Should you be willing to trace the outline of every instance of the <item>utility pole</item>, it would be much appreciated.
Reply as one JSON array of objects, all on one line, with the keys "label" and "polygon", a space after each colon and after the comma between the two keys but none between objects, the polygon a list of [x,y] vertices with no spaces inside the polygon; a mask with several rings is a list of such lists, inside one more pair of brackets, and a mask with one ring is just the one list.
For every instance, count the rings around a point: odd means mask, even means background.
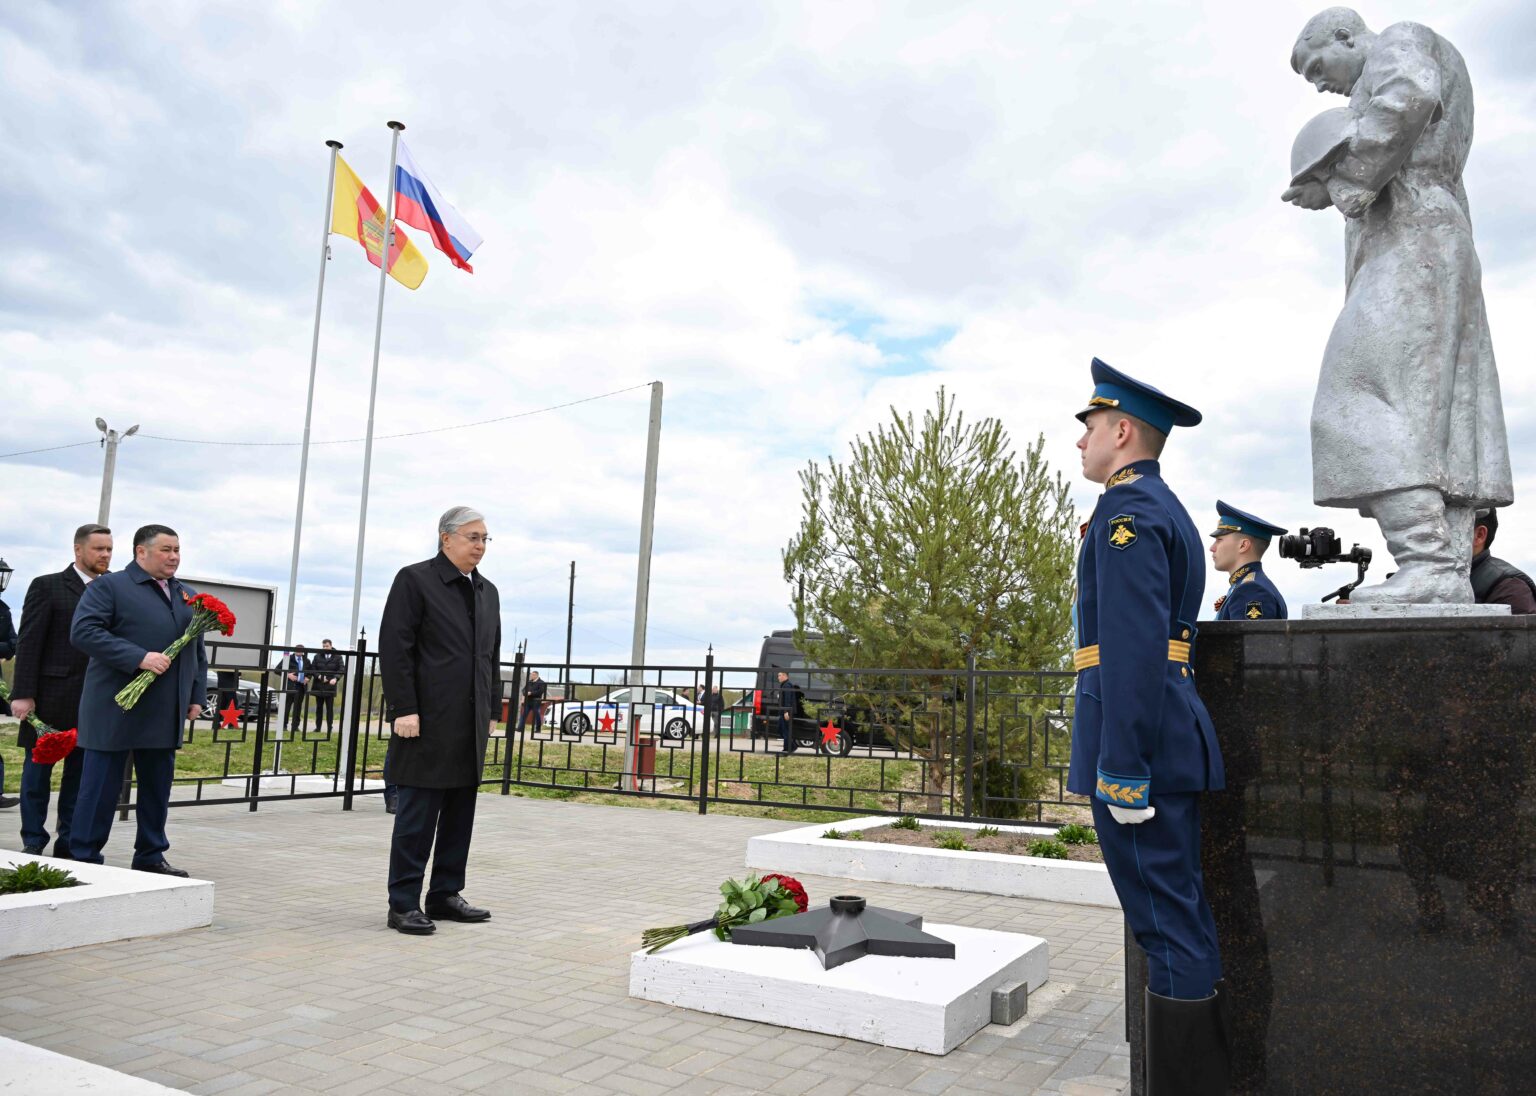
[{"label": "utility pole", "polygon": [[106,526],[109,520],[116,460],[117,448],[122,439],[134,435],[140,428],[137,423],[119,435],[118,431],[110,429],[104,419],[97,417],[94,423],[103,436],[102,444],[105,450],[104,468],[98,516],[98,525]]},{"label": "utility pole", "polygon": [[[630,685],[643,687],[648,615],[648,602],[659,457],[659,448],[663,400],[663,383],[655,380],[651,385],[651,399],[638,557],[635,608],[630,673]],[[636,720],[632,720],[626,742],[623,775],[630,789],[638,789]]]},{"label": "utility pole", "polygon": [[574,606],[574,594],[576,574],[575,560],[571,560],[570,566],[568,609],[564,670],[562,681],[569,687],[571,659],[572,661],[572,645]]}]

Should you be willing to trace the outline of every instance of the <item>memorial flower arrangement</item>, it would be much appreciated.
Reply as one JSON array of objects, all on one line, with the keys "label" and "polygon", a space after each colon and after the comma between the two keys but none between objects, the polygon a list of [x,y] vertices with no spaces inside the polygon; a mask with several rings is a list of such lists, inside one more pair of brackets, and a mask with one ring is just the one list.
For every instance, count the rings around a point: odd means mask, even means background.
[{"label": "memorial flower arrangement", "polygon": [[[77,729],[59,730],[38,719],[34,713],[28,715],[26,720],[37,732],[38,738],[31,755],[33,762],[40,765],[48,765],[64,759],[77,745]],[[6,683],[0,680],[0,700],[10,701],[12,688]]]},{"label": "memorial flower arrangement", "polygon": [[[236,622],[236,617],[226,604],[210,594],[201,593],[191,597],[183,595],[184,601],[193,607],[194,617],[182,635],[163,652],[169,659],[174,660],[189,643],[206,632],[216,630],[227,636],[232,635]],[[132,709],[157,677],[153,672],[146,670],[136,675],[113,699],[124,711]]]},{"label": "memorial flower arrangement", "polygon": [[723,900],[713,917],[689,924],[659,927],[645,930],[642,936],[642,945],[649,954],[688,936],[711,928],[720,940],[727,940],[733,927],[805,912],[809,906],[805,887],[792,877],[772,872],[757,879],[727,880],[719,887]]}]

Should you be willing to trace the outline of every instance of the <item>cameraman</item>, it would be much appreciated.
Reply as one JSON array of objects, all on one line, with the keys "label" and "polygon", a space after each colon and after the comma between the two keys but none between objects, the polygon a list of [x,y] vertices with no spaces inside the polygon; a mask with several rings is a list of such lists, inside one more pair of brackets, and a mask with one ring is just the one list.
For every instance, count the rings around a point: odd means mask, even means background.
[{"label": "cameraman", "polygon": [[1536,583],[1526,574],[1504,560],[1491,556],[1489,550],[1497,532],[1498,524],[1497,509],[1478,510],[1475,517],[1470,578],[1477,603],[1509,605],[1513,614],[1536,614]]},{"label": "cameraman", "polygon": [[1288,619],[1287,603],[1272,581],[1263,571],[1261,558],[1267,551],[1273,537],[1285,534],[1284,530],[1217,500],[1218,524],[1210,535],[1214,539],[1209,549],[1215,569],[1229,575],[1229,589],[1215,604],[1218,620]]}]

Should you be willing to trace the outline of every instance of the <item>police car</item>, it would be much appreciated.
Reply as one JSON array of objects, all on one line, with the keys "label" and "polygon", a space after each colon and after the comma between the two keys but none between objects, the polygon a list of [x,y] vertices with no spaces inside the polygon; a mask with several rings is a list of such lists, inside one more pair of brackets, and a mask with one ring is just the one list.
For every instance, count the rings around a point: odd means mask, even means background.
[{"label": "police car", "polygon": [[594,730],[606,734],[628,730],[633,725],[638,726],[640,733],[656,735],[670,741],[680,741],[693,734],[702,721],[702,707],[666,688],[647,686],[643,687],[621,687],[598,699],[566,703],[560,725],[565,735],[578,737]]}]

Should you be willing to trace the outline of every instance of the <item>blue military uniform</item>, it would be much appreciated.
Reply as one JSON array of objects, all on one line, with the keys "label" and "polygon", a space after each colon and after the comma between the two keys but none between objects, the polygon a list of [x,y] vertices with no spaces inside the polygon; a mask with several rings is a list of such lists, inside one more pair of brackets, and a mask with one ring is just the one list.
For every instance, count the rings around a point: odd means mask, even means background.
[{"label": "blue military uniform", "polygon": [[[1288,610],[1285,600],[1271,579],[1264,573],[1261,561],[1255,561],[1235,569],[1229,577],[1228,591],[1215,604],[1218,620],[1288,619]],[[1218,500],[1218,525],[1209,535],[1213,538],[1229,535],[1243,535],[1266,542],[1286,532],[1284,528],[1274,525]]]},{"label": "blue military uniform", "polygon": [[[1105,861],[1126,918],[1149,960],[1149,990],[1167,999],[1208,999],[1221,972],[1215,927],[1204,895],[1200,864],[1199,792],[1224,788],[1224,768],[1211,720],[1197,692],[1190,661],[1204,589],[1205,562],[1198,528],[1161,476],[1157,460],[1137,460],[1111,475],[1085,530],[1079,556],[1075,606],[1077,686],[1068,790],[1090,797]],[[1166,433],[1174,425],[1197,425],[1200,413],[1094,359],[1095,394],[1079,419],[1102,408],[1119,409]],[[1127,809],[1157,808],[1154,817],[1139,824],[1121,824],[1108,811],[1108,804]]]}]

